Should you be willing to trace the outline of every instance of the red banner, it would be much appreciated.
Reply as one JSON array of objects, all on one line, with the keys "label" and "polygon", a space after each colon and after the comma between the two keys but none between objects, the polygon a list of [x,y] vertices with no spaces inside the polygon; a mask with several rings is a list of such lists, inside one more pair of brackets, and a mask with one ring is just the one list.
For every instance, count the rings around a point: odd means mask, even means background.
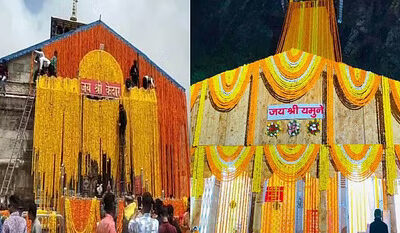
[{"label": "red banner", "polygon": [[102,82],[96,80],[92,80],[82,79],[81,82],[81,93],[85,95],[99,96],[104,97],[108,97],[117,98],[121,96],[121,85],[119,84],[114,83]]},{"label": "red banner", "polygon": [[282,186],[274,186],[272,187],[267,187],[267,191],[265,197],[265,202],[283,202],[283,197],[284,187]]}]

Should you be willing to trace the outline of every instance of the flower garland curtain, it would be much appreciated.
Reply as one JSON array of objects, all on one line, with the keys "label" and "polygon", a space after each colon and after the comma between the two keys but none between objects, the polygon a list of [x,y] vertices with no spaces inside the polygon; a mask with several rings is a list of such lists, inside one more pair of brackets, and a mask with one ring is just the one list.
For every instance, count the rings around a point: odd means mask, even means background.
[{"label": "flower garland curtain", "polygon": [[218,215],[215,230],[216,233],[234,232],[248,232],[249,219],[251,202],[251,178],[248,177],[246,173],[244,173],[235,179],[230,181],[225,181],[221,182],[220,197],[218,207]]},{"label": "flower garland curtain", "polygon": [[191,84],[190,91],[190,108],[192,109],[197,99],[197,98],[202,86],[202,82],[197,82],[199,83],[196,83],[192,85]]},{"label": "flower garland curtain", "polygon": [[261,192],[261,187],[262,177],[261,179],[262,172],[263,154],[263,147],[261,146],[257,146],[256,149],[254,163],[253,175],[252,192],[258,193]]},{"label": "flower garland curtain", "polygon": [[315,160],[318,154],[321,145],[314,144],[304,145],[301,144],[297,145],[283,145],[266,145],[264,148],[265,156],[268,163],[274,174],[276,174],[281,179],[287,181],[292,181],[300,179],[308,172],[312,164]]},{"label": "flower garland curtain", "polygon": [[[38,81],[37,88],[34,131],[34,146],[35,154],[33,157],[32,172],[34,176],[34,191],[37,196],[37,185],[39,185],[39,189],[43,206],[49,207],[51,203],[56,208],[61,192],[60,187],[61,165],[64,159],[67,166],[66,171],[70,172],[67,177],[67,183],[71,182],[71,178],[75,171],[70,165],[69,160],[71,155],[68,151],[73,153],[79,150],[79,142],[75,145],[67,149],[63,149],[72,141],[77,143],[77,137],[71,138],[69,134],[63,135],[64,128],[73,128],[69,123],[73,124],[77,122],[65,121],[64,117],[66,108],[68,112],[69,97],[75,100],[71,103],[76,104],[79,99],[79,94],[76,93],[77,81],[58,78],[41,77]],[[62,160],[64,150],[66,154]],[[66,140],[66,145],[62,144]],[[79,118],[75,120],[79,122]]]},{"label": "flower garland curtain", "polygon": [[395,80],[389,79],[389,84],[391,92],[391,95],[394,103],[396,107],[398,112],[400,112],[400,82]]},{"label": "flower garland curtain", "polygon": [[305,177],[305,186],[304,213],[304,232],[309,233],[319,232],[319,212],[320,200],[319,183],[317,178],[312,178],[308,172]]},{"label": "flower garland curtain", "polygon": [[341,61],[342,59],[339,36],[338,34],[335,16],[335,11],[332,0],[321,0],[319,1],[310,1],[290,2],[287,11],[279,43],[277,49],[277,53],[290,50],[291,48],[295,48],[324,57],[331,60]]},{"label": "flower garland curtain", "polygon": [[163,203],[164,205],[165,206],[172,205],[174,209],[174,217],[178,217],[183,216],[183,215],[186,211],[186,209],[187,205],[186,205],[184,200],[182,199],[164,199]]},{"label": "flower garland curtain", "polygon": [[277,233],[290,233],[294,232],[295,226],[295,209],[296,203],[295,199],[296,195],[296,182],[289,182],[279,179],[281,178],[274,173],[268,181],[267,189],[269,187],[275,190],[280,187],[283,187],[283,198],[282,202],[273,200],[264,202],[262,206],[261,227],[260,233],[268,233],[272,232]]},{"label": "flower garland curtain", "polygon": [[335,176],[329,178],[327,190],[327,214],[328,222],[328,233],[335,233],[340,232],[339,229],[339,219],[338,210],[339,206],[338,199],[338,176],[336,172]]},{"label": "flower garland curtain", "polygon": [[[157,109],[157,98],[154,90],[148,90],[133,88],[127,95],[124,101],[124,108],[129,110],[129,115],[127,114],[129,125],[127,125],[126,134],[127,142],[129,138],[129,148],[126,146],[125,156],[128,157],[126,164],[132,164],[133,170],[135,176],[139,175],[143,169],[144,186],[156,197],[160,197],[162,188],[161,177],[159,146],[159,129]],[[126,171],[130,176],[130,168]]]},{"label": "flower garland curtain", "polygon": [[204,178],[205,152],[205,147],[201,146],[195,149],[195,155],[193,167],[193,182],[191,186],[192,188],[192,194],[190,194],[196,198],[197,198],[201,197],[203,193],[204,182]]},{"label": "flower garland curtain", "polygon": [[124,200],[118,200],[117,209],[118,216],[117,216],[115,224],[117,229],[116,230],[117,233],[122,233],[123,229],[123,225],[124,211]]},{"label": "flower garland curtain", "polygon": [[[400,161],[400,145],[395,145],[395,152],[399,161]],[[398,164],[399,166],[400,168],[400,164]]]},{"label": "flower garland curtain", "polygon": [[216,224],[217,217],[218,203],[219,198],[220,186],[216,184],[216,179],[214,175],[209,178],[205,178],[204,193],[202,199],[201,206],[201,210],[199,228],[199,232],[204,233],[214,233]]},{"label": "flower garland curtain", "polygon": [[[47,57],[52,57],[55,50],[58,52],[57,73],[59,76],[72,77],[78,77],[78,72],[82,78],[91,78],[89,77],[84,77],[79,66],[82,59],[90,51],[99,49],[100,44],[104,44],[104,50],[112,55],[118,63],[122,72],[122,77],[127,78],[134,60],[137,60],[139,64],[139,72],[140,76],[149,75],[154,78],[156,85],[156,89],[158,109],[158,115],[160,130],[160,154],[163,161],[174,161],[174,166],[167,166],[167,162],[161,164],[163,176],[162,185],[166,195],[174,195],[175,197],[188,196],[190,188],[189,182],[190,170],[188,139],[186,96],[184,90],[171,81],[166,73],[155,67],[147,57],[135,49],[122,38],[116,35],[103,24],[99,24],[87,29],[87,30],[76,32],[44,46],[43,50]],[[112,74],[114,78],[120,82],[124,80],[117,78],[117,74]],[[90,67],[96,68],[95,64]],[[106,65],[101,68],[107,68]],[[103,77],[107,79],[110,77]]]},{"label": "flower garland curtain", "polygon": [[296,100],[309,91],[315,84],[320,77],[321,73],[325,66],[326,62],[324,58],[293,49],[289,51],[269,57],[259,62],[268,84],[271,88],[276,98],[284,102]]},{"label": "flower garland curtain", "polygon": [[240,175],[247,170],[249,162],[252,160],[255,151],[255,147],[232,146],[205,146],[206,151],[207,161],[210,167],[212,173],[218,180],[223,181],[228,181],[234,179]]},{"label": "flower garland curtain", "polygon": [[207,80],[203,80],[202,83],[201,94],[199,104],[198,112],[196,121],[196,125],[194,135],[193,146],[197,146],[199,145],[201,130],[202,121],[203,117],[204,110],[205,100],[207,94],[207,90],[208,84]]},{"label": "flower garland curtain", "polygon": [[255,123],[257,116],[258,95],[259,87],[259,79],[260,75],[259,70],[259,61],[249,64],[248,75],[252,77],[251,82],[250,97],[249,110],[247,122],[246,132],[245,145],[249,146],[254,144],[255,124]]},{"label": "flower garland curtain", "polygon": [[335,164],[337,169],[347,178],[353,181],[360,182],[371,176],[378,166],[382,159],[383,150],[383,146],[379,144],[364,145],[362,144],[349,144],[345,145],[335,145],[330,149],[330,153],[333,160]]},{"label": "flower garland curtain", "polygon": [[100,201],[95,198],[93,199],[75,199],[65,198],[65,215],[66,233],[89,233],[96,232],[96,227],[97,227],[96,223],[100,221]]},{"label": "flower garland curtain", "polygon": [[385,144],[385,148],[386,170],[387,188],[387,192],[391,195],[395,194],[394,186],[394,182],[397,176],[396,166],[393,137],[392,115],[391,112],[390,98],[389,79],[386,77],[382,77],[382,96],[384,116]]},{"label": "flower garland curtain", "polygon": [[252,72],[248,72],[249,65],[244,65],[232,70],[226,71],[220,74],[216,75],[208,80],[209,92],[213,102],[218,110],[223,111],[228,111],[234,108],[240,100],[244,93],[250,81],[250,77]]},{"label": "flower garland curtain", "polygon": [[359,107],[364,106],[369,103],[376,93],[378,89],[381,82],[381,77],[371,72],[351,67],[343,63],[335,63],[334,67],[337,80],[341,89],[340,89],[351,106]]},{"label": "flower garland curtain", "polygon": [[324,145],[321,145],[320,147],[319,160],[319,186],[321,191],[323,190],[327,190],[328,186],[329,178],[329,150],[328,146]]}]

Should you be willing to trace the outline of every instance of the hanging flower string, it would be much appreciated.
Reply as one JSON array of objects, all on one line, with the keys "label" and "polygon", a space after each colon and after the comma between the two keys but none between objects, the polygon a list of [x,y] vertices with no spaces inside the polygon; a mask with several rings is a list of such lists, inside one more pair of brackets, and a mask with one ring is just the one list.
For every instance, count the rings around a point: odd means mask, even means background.
[{"label": "hanging flower string", "polygon": [[274,122],[267,124],[267,135],[271,137],[277,137],[279,132],[283,130],[282,129],[280,125],[280,121],[276,122]]},{"label": "hanging flower string", "polygon": [[297,136],[300,132],[300,123],[295,120],[291,120],[288,124],[288,128],[287,131],[290,136],[290,137]]},{"label": "hanging flower string", "polygon": [[320,121],[316,119],[315,120],[309,121],[307,128],[309,133],[313,135],[317,135],[315,134],[320,133]]}]

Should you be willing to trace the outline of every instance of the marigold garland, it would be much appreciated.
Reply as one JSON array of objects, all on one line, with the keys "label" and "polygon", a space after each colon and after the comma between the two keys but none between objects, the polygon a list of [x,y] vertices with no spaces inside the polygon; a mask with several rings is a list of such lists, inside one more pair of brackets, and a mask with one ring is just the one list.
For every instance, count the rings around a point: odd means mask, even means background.
[{"label": "marigold garland", "polygon": [[[251,178],[247,177],[247,173],[243,173],[242,175],[233,180],[229,181],[223,181],[221,184],[218,206],[218,214],[215,229],[215,233],[236,232],[246,232],[248,227],[249,217],[248,219],[251,203]],[[232,203],[236,203],[235,208],[231,208],[230,205]]]},{"label": "marigold garland", "polygon": [[314,144],[304,145],[298,144],[300,145],[265,145],[264,150],[266,159],[274,174],[278,175],[280,179],[287,181],[292,181],[300,179],[308,172],[312,164],[315,160],[317,156],[319,151],[320,145]]},{"label": "marigold garland", "polygon": [[362,144],[349,144],[347,145],[335,145],[330,148],[330,153],[333,160],[335,164],[337,169],[347,178],[351,180],[359,182],[364,180],[370,176],[376,169],[381,161],[383,152],[383,146],[379,144],[364,145]]},{"label": "marigold garland", "polygon": [[400,145],[395,145],[395,151],[399,161],[400,161]]},{"label": "marigold garland", "polygon": [[385,138],[385,146],[386,166],[386,170],[387,192],[391,195],[393,195],[395,191],[394,187],[394,183],[397,176],[394,147],[393,138],[393,133],[392,118],[390,100],[390,96],[389,79],[386,77],[382,77],[382,96],[384,116]]},{"label": "marigold garland", "polygon": [[208,82],[209,81],[206,80],[202,81],[202,86],[200,99],[197,117],[196,124],[196,126],[194,134],[193,146],[198,146],[200,138],[202,121],[203,117],[205,100],[207,91],[207,86]]},{"label": "marigold garland", "polygon": [[343,63],[335,63],[335,71],[337,78],[339,84],[344,95],[349,103],[358,107],[367,105],[375,95],[375,94],[379,87],[381,80],[380,76],[368,71],[366,71],[351,67]]},{"label": "marigold garland", "polygon": [[[157,110],[157,98],[154,90],[148,90],[133,88],[126,96],[124,100],[124,105],[125,109],[130,109],[127,113],[129,126],[127,124],[126,135],[126,139],[130,138],[129,147],[127,145],[125,153],[126,163],[131,161],[133,168],[134,175],[137,176],[141,174],[141,169],[143,169],[145,182],[144,186],[148,186],[150,192],[156,197],[160,197],[162,192],[159,146],[159,130]],[[130,164],[127,171],[125,172],[130,175]],[[130,183],[129,178],[126,182]]]},{"label": "marigold garland", "polygon": [[201,147],[196,148],[195,153],[193,173],[193,179],[192,190],[193,188],[192,195],[196,198],[198,198],[202,196],[204,188],[204,177],[205,153],[205,149],[203,146],[199,146]]},{"label": "marigold garland", "polygon": [[89,233],[96,232],[97,222],[100,221],[100,204],[99,200],[95,199],[75,199],[65,198],[65,213],[66,233]]},{"label": "marigold garland", "polygon": [[174,209],[174,217],[176,217],[183,216],[183,215],[186,211],[187,205],[185,205],[185,203],[183,199],[165,199],[163,202],[164,206],[172,205]]},{"label": "marigold garland", "polygon": [[[272,89],[277,98],[283,101],[291,101],[299,98],[309,91],[315,84],[320,77],[322,71],[326,63],[325,59],[321,57],[303,52],[303,55],[298,58],[299,60],[295,61],[285,60],[285,56],[289,53],[296,54],[298,50],[292,50],[269,57],[264,60],[259,62],[268,83],[268,84]],[[286,67],[275,61],[286,62]],[[304,64],[304,67],[298,68],[298,66]]]},{"label": "marigold garland", "polygon": [[222,111],[227,111],[233,109],[237,104],[243,95],[250,81],[250,75],[251,75],[248,71],[250,65],[245,65],[232,70],[226,71],[213,77],[208,79],[209,88],[209,92],[213,102],[218,109]]},{"label": "marigold garland", "polygon": [[246,143],[244,143],[248,146],[254,144],[255,124],[255,123],[257,116],[257,107],[258,103],[257,101],[258,97],[259,81],[259,66],[258,61],[253,63],[249,64],[248,74],[252,76],[251,86],[250,93],[249,113],[246,131]]},{"label": "marigold garland", "polygon": [[332,1],[324,0],[320,0],[319,2],[307,1],[290,1],[286,14],[284,26],[282,30],[281,37],[277,49],[277,53],[290,50],[291,48],[295,48],[327,58],[332,60],[341,61],[342,57],[341,53],[340,42],[335,16],[335,9]]},{"label": "marigold garland", "polygon": [[190,99],[191,103],[190,108],[192,109],[196,101],[202,85],[201,82],[198,82],[198,83],[191,85],[190,90]]},{"label": "marigold garland", "polygon": [[252,192],[259,193],[261,192],[261,183],[262,181],[261,176],[262,172],[263,154],[263,147],[261,146],[257,146],[256,149],[254,163],[253,175],[252,186]]},{"label": "marigold garland", "polygon": [[124,200],[119,200],[117,206],[118,210],[118,215],[116,221],[116,232],[118,233],[122,233],[123,229],[123,225],[124,211]]},{"label": "marigold garland", "polygon": [[248,147],[242,147],[241,151],[237,158],[231,161],[224,160],[218,152],[217,146],[207,146],[206,149],[207,160],[210,167],[212,173],[218,180],[222,181],[226,181],[234,179],[245,171],[246,171],[249,163],[253,157],[256,148],[252,146]]},{"label": "marigold garland", "polygon": [[395,80],[389,79],[389,84],[391,91],[391,95],[394,103],[398,111],[400,112],[400,82]]},{"label": "marigold garland", "polygon": [[323,190],[327,190],[328,186],[329,178],[329,150],[328,146],[324,145],[321,145],[320,149],[319,158],[319,187],[321,191]]},{"label": "marigold garland", "polygon": [[335,144],[335,123],[334,118],[335,114],[334,91],[334,85],[333,66],[333,62],[328,60],[327,65],[327,76],[326,80],[327,84],[327,92],[326,101],[327,105],[326,116],[326,124],[327,136],[326,141],[328,145],[331,145]]}]

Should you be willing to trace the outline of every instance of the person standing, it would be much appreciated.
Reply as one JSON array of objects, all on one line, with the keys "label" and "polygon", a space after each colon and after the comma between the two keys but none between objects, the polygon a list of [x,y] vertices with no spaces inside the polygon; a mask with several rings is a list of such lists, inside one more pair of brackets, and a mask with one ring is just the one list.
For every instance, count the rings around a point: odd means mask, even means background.
[{"label": "person standing", "polygon": [[190,227],[190,196],[188,199],[187,207],[187,211],[183,214],[182,219],[182,231],[185,233],[189,233],[191,232]]},{"label": "person standing", "polygon": [[168,209],[166,207],[162,207],[161,210],[162,223],[161,224],[159,229],[159,233],[177,233],[176,227],[171,224],[169,220],[169,216]]},{"label": "person standing", "polygon": [[54,52],[52,59],[51,57],[50,63],[50,67],[48,68],[50,68],[49,75],[51,76],[55,76],[56,78],[57,74],[57,62],[58,54],[57,50],[55,51]]},{"label": "person standing", "polygon": [[8,77],[8,74],[7,65],[3,63],[0,63],[0,88],[1,94],[5,95],[6,94],[6,90],[5,87],[6,81]]},{"label": "person standing", "polygon": [[116,233],[116,229],[114,220],[115,212],[115,196],[110,192],[106,193],[103,199],[103,200],[105,215],[97,227],[97,233]]},{"label": "person standing", "polygon": [[123,220],[123,228],[122,233],[126,233],[130,232],[128,230],[129,222],[132,217],[135,213],[137,208],[137,204],[134,201],[134,197],[130,196],[126,196],[125,199],[124,217]]},{"label": "person standing", "polygon": [[138,64],[137,60],[134,60],[134,62],[130,70],[131,83],[132,87],[138,87],[139,85],[139,73]]},{"label": "person standing", "polygon": [[159,228],[159,224],[157,220],[152,218],[150,213],[152,208],[153,203],[153,199],[151,194],[149,192],[145,192],[142,196],[142,204],[143,208],[142,211],[143,215],[134,219],[132,219],[129,223],[128,230],[129,228],[129,233],[157,233]]},{"label": "person standing", "polygon": [[27,231],[27,225],[25,219],[20,216],[19,207],[21,203],[20,199],[15,195],[11,195],[9,199],[9,210],[10,214],[9,218],[6,219],[2,227],[2,233],[26,233]]},{"label": "person standing", "polygon": [[177,232],[178,233],[182,233],[182,232],[179,225],[178,221],[175,219],[174,214],[174,207],[170,204],[166,207],[168,211],[168,217],[169,223],[175,227]]},{"label": "person standing", "polygon": [[127,122],[127,115],[125,110],[122,104],[119,104],[119,121],[118,121],[120,137],[121,139],[122,145],[125,145],[125,134]]},{"label": "person standing", "polygon": [[387,224],[382,221],[382,213],[380,209],[375,209],[374,214],[375,220],[371,223],[370,228],[370,233],[388,233],[388,228]]},{"label": "person standing", "polygon": [[37,217],[37,207],[35,203],[33,202],[29,204],[28,211],[28,216],[29,218],[32,222],[31,233],[42,233],[42,229],[41,224],[38,218]]}]

